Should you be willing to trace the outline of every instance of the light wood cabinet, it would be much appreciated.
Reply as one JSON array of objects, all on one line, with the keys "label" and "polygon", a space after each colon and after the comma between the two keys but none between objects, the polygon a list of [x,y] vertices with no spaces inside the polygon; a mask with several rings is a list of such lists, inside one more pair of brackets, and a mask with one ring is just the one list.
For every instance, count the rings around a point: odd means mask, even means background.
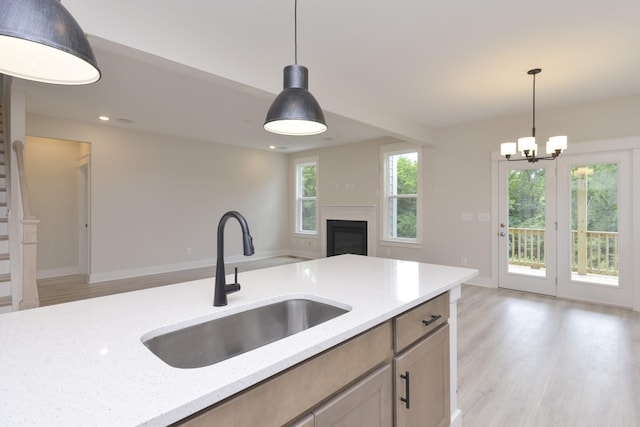
[{"label": "light wood cabinet", "polygon": [[393,362],[394,372],[394,389],[395,423],[396,427],[442,427],[450,425],[450,332],[448,322],[450,315],[449,293],[445,293],[399,316],[394,319],[394,347],[396,355]]},{"label": "light wood cabinet", "polygon": [[449,325],[444,325],[438,330],[394,358],[396,421],[396,427],[444,427],[449,425],[450,419],[450,411],[449,392],[450,388],[449,365]]},{"label": "light wood cabinet", "polygon": [[447,323],[450,315],[449,302],[449,293],[447,292],[436,297],[394,318],[394,349],[396,354],[402,351],[413,343],[434,331],[443,324]]},{"label": "light wood cabinet", "polygon": [[356,427],[360,426],[375,427],[387,427],[392,425],[392,415],[393,411],[392,400],[392,370],[390,365],[385,365],[335,397],[325,404],[313,411],[315,418],[315,427]]},{"label": "light wood cabinet", "polygon": [[389,364],[393,356],[392,341],[392,327],[390,322],[386,322],[340,345],[329,350],[224,401],[175,424],[183,426],[214,426],[228,427],[282,426],[303,415],[311,412],[313,408],[383,364]]}]

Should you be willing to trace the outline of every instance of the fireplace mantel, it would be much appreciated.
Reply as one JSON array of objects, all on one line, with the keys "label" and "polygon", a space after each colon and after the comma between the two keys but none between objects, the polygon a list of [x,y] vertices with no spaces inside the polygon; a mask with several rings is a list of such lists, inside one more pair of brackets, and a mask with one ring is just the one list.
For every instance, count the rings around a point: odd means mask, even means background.
[{"label": "fireplace mantel", "polygon": [[319,223],[320,229],[321,253],[323,257],[327,255],[327,249],[326,220],[367,221],[367,253],[371,256],[376,256],[377,230],[377,205],[323,205],[319,207],[320,219]]}]

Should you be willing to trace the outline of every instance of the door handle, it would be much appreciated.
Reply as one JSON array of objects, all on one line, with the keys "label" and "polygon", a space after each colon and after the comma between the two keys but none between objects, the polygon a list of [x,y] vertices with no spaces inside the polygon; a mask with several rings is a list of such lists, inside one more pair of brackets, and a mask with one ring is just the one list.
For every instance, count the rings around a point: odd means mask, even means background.
[{"label": "door handle", "polygon": [[400,397],[400,400],[405,403],[405,405],[406,409],[410,409],[410,376],[409,371],[405,371],[404,375],[400,374],[400,378],[405,380],[405,396],[407,397]]},{"label": "door handle", "polygon": [[425,326],[429,326],[430,325],[442,317],[442,315],[431,315],[429,320],[422,320],[422,322]]},{"label": "door handle", "polygon": [[501,232],[500,231],[499,236],[504,237],[505,236],[505,232]]}]

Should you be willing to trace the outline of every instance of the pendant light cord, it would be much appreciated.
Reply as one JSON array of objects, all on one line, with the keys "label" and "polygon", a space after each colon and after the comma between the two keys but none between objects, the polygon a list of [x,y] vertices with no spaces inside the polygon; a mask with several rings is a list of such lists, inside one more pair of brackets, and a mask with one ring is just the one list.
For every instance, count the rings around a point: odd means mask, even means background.
[{"label": "pendant light cord", "polygon": [[297,0],[295,0],[294,11],[294,62],[297,66],[298,61],[297,58],[297,6]]},{"label": "pendant light cord", "polygon": [[536,131],[535,122],[536,107],[535,100],[535,95],[536,91],[535,90],[535,86],[536,74],[533,74],[533,117],[532,132],[532,136],[535,137],[535,129]]}]

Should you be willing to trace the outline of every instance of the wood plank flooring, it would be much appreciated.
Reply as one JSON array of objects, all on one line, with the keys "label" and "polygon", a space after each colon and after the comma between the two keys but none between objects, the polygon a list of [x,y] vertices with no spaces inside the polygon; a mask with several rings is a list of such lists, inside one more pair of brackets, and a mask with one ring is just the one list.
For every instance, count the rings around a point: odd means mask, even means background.
[{"label": "wood plank flooring", "polygon": [[[40,306],[45,306],[113,294],[184,282],[206,278],[215,277],[215,266],[174,272],[89,284],[85,275],[76,275],[37,280]],[[306,259],[288,256],[246,261],[237,264],[231,263],[226,265],[227,274],[233,273],[234,267],[238,267],[239,272],[302,261]]]},{"label": "wood plank flooring", "polygon": [[459,307],[459,406],[463,412],[463,426],[468,427],[596,427],[640,427],[640,313],[618,308],[608,307],[501,289],[490,289],[464,285]]}]

